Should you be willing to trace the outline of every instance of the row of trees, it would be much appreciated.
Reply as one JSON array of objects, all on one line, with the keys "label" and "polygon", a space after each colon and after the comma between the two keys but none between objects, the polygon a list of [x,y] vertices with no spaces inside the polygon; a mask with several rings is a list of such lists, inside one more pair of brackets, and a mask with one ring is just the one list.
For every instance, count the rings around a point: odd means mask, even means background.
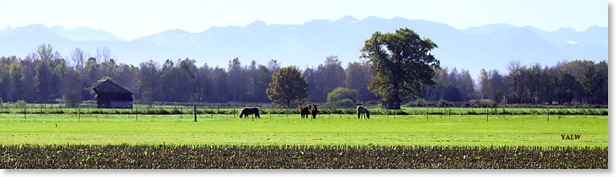
[{"label": "row of trees", "polygon": [[[23,58],[14,56],[0,57],[0,97],[5,102],[15,102],[20,99],[32,103],[55,102],[59,100],[93,100],[93,93],[85,88],[103,77],[109,76],[117,83],[134,92],[135,99],[145,103],[154,101],[173,102],[258,102],[267,103],[272,102],[266,91],[273,79],[272,75],[281,68],[281,64],[274,59],[265,65],[252,61],[247,65],[242,64],[239,58],[231,59],[227,68],[211,67],[206,64],[198,67],[194,59],[167,60],[161,64],[152,60],[141,63],[137,66],[118,63],[110,57],[110,50],[106,48],[97,51],[96,56],[91,56],[78,48],[73,51],[70,56],[64,57],[48,44],[37,46],[34,52]],[[516,103],[578,103],[607,104],[607,76],[608,69],[606,60],[598,63],[582,59],[569,62],[565,61],[551,67],[542,67],[538,65],[524,66],[516,62],[510,63],[508,75],[495,70],[482,70],[478,82],[474,81],[468,71],[463,69],[434,67],[433,86],[428,84],[408,85],[417,89],[412,96],[397,98],[402,102],[423,99],[430,101],[446,100],[454,102],[478,99],[491,99],[499,102]],[[323,103],[347,98],[359,103],[374,100],[383,99],[375,94],[379,89],[394,92],[406,92],[405,88],[380,87],[376,85],[369,87],[370,82],[376,77],[370,69],[378,63],[369,61],[348,63],[345,69],[335,55],[326,58],[324,63],[314,68],[297,69],[307,84],[307,96],[303,101]]]},{"label": "row of trees", "polygon": [[[44,44],[37,47],[34,52],[23,58],[14,56],[0,57],[0,98],[6,102],[15,102],[20,99],[32,103],[49,103],[64,99],[90,100],[94,98],[92,92],[86,89],[93,83],[102,78],[109,77],[117,83],[134,92],[135,99],[146,103],[155,101],[174,102],[271,102],[265,90],[272,80],[272,74],[280,68],[280,63],[273,59],[267,65],[259,64],[252,60],[249,65],[242,64],[239,58],[231,59],[227,68],[211,67],[206,64],[200,67],[196,66],[196,60],[190,59],[167,60],[161,64],[152,60],[141,63],[137,66],[120,63],[109,57],[109,49],[97,50],[96,57],[91,56],[77,47],[70,56],[64,57],[49,44]],[[325,102],[328,92],[338,87],[347,87],[359,91],[358,100],[379,100],[374,94],[367,90],[367,85],[372,75],[368,72],[369,66],[361,62],[351,62],[345,70],[336,56],[330,56],[320,65],[316,68],[308,68],[301,72],[301,76],[307,81],[308,85],[307,89],[309,94],[306,101],[317,102]]]},{"label": "row of trees", "polygon": [[536,64],[530,66],[522,65],[518,62],[512,62],[508,65],[509,74],[502,74],[496,70],[481,70],[479,78],[481,89],[481,96],[499,102],[537,104],[550,104],[554,103],[561,104],[581,103],[590,104],[608,104],[608,62],[602,61],[597,63],[587,60],[576,60],[560,62],[555,66],[549,67]]}]

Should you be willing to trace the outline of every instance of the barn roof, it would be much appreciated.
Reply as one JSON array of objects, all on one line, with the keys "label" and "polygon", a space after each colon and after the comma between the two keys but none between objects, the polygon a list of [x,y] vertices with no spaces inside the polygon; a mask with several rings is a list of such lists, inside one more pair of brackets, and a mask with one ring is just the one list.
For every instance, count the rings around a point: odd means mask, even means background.
[{"label": "barn roof", "polygon": [[126,93],[133,94],[132,92],[120,86],[111,80],[109,79],[102,79],[92,84],[88,89],[90,89],[94,90],[97,94],[102,92],[105,93]]}]

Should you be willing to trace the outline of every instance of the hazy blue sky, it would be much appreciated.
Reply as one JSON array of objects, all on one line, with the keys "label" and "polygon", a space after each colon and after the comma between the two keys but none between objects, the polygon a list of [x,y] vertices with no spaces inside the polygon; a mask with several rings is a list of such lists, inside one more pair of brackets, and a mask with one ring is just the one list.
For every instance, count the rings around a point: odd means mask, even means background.
[{"label": "hazy blue sky", "polygon": [[412,19],[423,19],[447,24],[459,29],[496,23],[506,23],[518,26],[533,26],[550,31],[563,27],[570,27],[580,31],[595,25],[608,27],[608,1],[604,0],[208,0],[66,0],[0,0],[0,30],[10,26],[17,27],[32,24],[43,24],[49,27],[59,25],[70,29],[80,26],[84,26],[108,31],[128,40],[172,29],[180,28],[190,32],[202,32],[213,26],[245,26],[256,20],[261,20],[269,24],[300,24],[315,19],[335,20],[349,14],[361,19],[371,16],[386,18],[401,17]]}]

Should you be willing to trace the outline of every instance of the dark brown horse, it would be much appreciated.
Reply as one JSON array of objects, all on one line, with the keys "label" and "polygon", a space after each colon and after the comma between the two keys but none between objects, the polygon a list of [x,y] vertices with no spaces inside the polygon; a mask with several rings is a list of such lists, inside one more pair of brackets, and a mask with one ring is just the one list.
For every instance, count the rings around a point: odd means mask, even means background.
[{"label": "dark brown horse", "polygon": [[300,114],[301,118],[308,118],[309,115],[312,114],[312,118],[314,119],[318,113],[318,111],[317,106],[313,104],[308,104],[310,105],[302,106],[300,108]]},{"label": "dark brown horse", "polygon": [[239,116],[241,119],[244,115],[246,117],[252,114],[258,118],[260,118],[260,112],[259,108],[255,107],[246,107],[242,109]]},{"label": "dark brown horse", "polygon": [[317,105],[313,104],[310,106],[310,113],[312,114],[312,118],[315,119],[318,113]]},{"label": "dark brown horse", "polygon": [[299,108],[300,112],[301,119],[302,118],[308,118],[308,116],[310,113],[310,106],[312,105],[308,105],[306,106],[302,106]]}]

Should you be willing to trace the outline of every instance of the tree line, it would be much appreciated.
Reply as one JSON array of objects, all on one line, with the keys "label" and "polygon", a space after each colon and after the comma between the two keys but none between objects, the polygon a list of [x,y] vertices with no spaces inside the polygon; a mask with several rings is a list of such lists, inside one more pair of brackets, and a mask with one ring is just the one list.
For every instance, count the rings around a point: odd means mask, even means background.
[{"label": "tree line", "polygon": [[481,70],[479,78],[480,82],[481,98],[491,99],[497,102],[536,104],[570,104],[574,103],[589,104],[597,104],[608,105],[608,63],[604,60],[596,63],[589,60],[575,60],[573,61],[565,61],[557,63],[556,66],[545,66],[543,68],[540,64],[526,65],[522,65],[516,61],[511,62],[508,66],[509,74],[502,74],[496,70],[485,71],[485,69]]},{"label": "tree line", "polygon": [[[66,99],[90,100],[95,98],[93,92],[87,89],[93,83],[103,78],[110,78],[116,83],[126,88],[134,93],[134,99],[144,103],[159,102],[238,102],[267,103],[271,102],[265,91],[272,79],[272,74],[282,67],[278,61],[272,59],[265,65],[256,63],[253,59],[248,65],[242,63],[238,57],[229,61],[228,67],[224,68],[218,66],[210,67],[206,63],[201,67],[196,66],[196,60],[187,58],[174,60],[168,59],[162,64],[152,60],[140,63],[136,66],[117,62],[111,57],[109,49],[97,50],[96,56],[92,56],[77,47],[69,56],[64,57],[49,44],[42,44],[31,53],[23,58],[15,56],[0,56],[0,97],[5,102],[15,102],[19,100],[24,100],[29,103],[51,103]],[[320,65],[316,68],[308,68],[302,72],[302,76],[307,81],[309,94],[308,100],[314,102],[324,102],[328,92],[337,87],[348,87],[358,90],[360,94],[358,99],[367,100],[378,100],[375,95],[366,90],[366,85],[370,78],[369,68],[365,63],[355,62],[349,64],[349,69],[345,70],[336,56],[331,56],[326,59],[326,63]]]},{"label": "tree line", "polygon": [[[64,57],[49,44],[42,44],[25,57],[7,56],[0,56],[0,98],[5,102],[14,102],[24,100],[29,103],[50,103],[65,100],[94,100],[94,94],[86,88],[99,79],[107,77],[134,93],[134,99],[142,103],[161,102],[237,102],[270,103],[266,90],[272,79],[272,74],[281,68],[281,63],[272,59],[266,64],[258,64],[254,60],[244,65],[239,58],[230,59],[227,67],[196,66],[196,60],[187,58],[174,60],[168,59],[162,64],[152,60],[140,63],[136,66],[128,64],[118,63],[111,56],[107,47],[97,50],[95,57],[77,48],[68,56]],[[607,62],[603,61],[596,63],[588,60],[562,61],[553,67],[542,67],[537,64],[526,67],[514,61],[508,66],[509,74],[501,73],[497,70],[482,70],[476,83],[467,70],[454,68],[438,68],[434,69],[433,86],[420,85],[420,97],[406,98],[402,101],[411,101],[417,99],[424,99],[428,101],[440,101],[460,102],[478,99],[489,99],[501,102],[538,104],[539,103],[574,103],[607,104]],[[328,56],[324,62],[316,67],[308,67],[300,71],[307,84],[307,102],[323,103],[328,101],[328,93],[343,88],[350,91],[352,100],[359,103],[383,99],[370,90],[368,86],[374,77],[370,63],[365,61],[348,63],[345,70],[337,56]]]}]

